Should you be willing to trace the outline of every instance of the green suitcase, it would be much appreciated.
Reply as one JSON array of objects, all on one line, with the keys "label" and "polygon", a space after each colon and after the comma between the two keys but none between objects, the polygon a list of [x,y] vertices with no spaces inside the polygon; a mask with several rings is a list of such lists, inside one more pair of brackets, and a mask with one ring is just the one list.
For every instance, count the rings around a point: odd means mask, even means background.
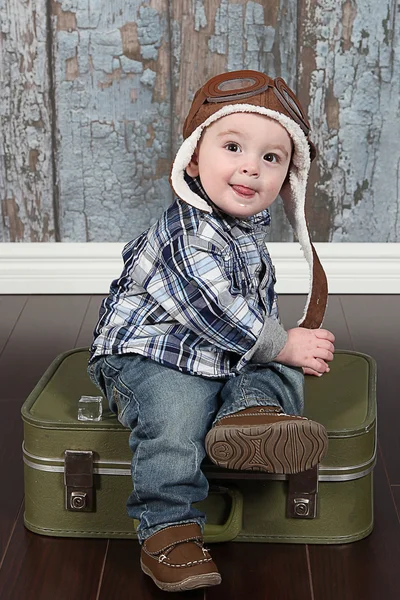
[{"label": "green suitcase", "polygon": [[[205,537],[208,542],[233,540],[238,541],[334,544],[352,542],[363,538],[373,530],[372,476],[376,457],[376,363],[371,357],[355,352],[337,351],[329,373],[320,378],[306,376],[306,398],[305,415],[323,424],[329,433],[329,451],[319,468],[289,477],[251,472],[236,472],[222,469],[205,462],[204,470],[210,482],[210,495],[201,505],[207,515]],[[25,526],[33,532],[53,536],[78,537],[135,538],[135,522],[126,515],[125,504],[131,489],[129,434],[109,411],[104,400],[102,421],[78,421],[78,400],[83,395],[99,396],[99,392],[87,376],[88,349],[82,348],[63,353],[53,362],[23,405],[24,437],[23,449],[25,486]]]}]

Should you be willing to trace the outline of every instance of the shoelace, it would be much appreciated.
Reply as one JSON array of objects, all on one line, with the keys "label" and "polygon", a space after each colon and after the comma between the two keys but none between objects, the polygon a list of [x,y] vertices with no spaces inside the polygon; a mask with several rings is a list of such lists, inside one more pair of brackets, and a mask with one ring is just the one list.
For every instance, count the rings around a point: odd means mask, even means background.
[{"label": "shoelace", "polygon": [[[175,541],[155,552],[150,552],[145,545],[143,547],[144,551],[150,556],[157,559],[159,563],[164,564],[166,566],[178,568],[186,567],[211,561],[212,559],[207,548],[204,548],[202,538],[194,537],[190,538],[187,538]],[[188,561],[186,563],[176,564],[169,562],[168,555],[180,544],[190,542],[195,543],[202,551],[204,558],[200,560]]]}]

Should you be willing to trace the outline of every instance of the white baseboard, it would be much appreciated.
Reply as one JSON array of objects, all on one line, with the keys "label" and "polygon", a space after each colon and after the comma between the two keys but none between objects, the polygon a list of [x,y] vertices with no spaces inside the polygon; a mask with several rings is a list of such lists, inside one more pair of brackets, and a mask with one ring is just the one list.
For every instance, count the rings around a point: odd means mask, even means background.
[{"label": "white baseboard", "polygon": [[[0,247],[0,294],[107,294],[112,280],[120,275],[122,268],[121,252],[124,243],[2,243]],[[400,244],[392,243],[316,243],[315,247],[327,274],[330,294],[400,294]],[[276,268],[278,293],[285,294],[307,293],[308,289],[308,268],[299,245],[295,243],[269,243],[268,248]]]}]

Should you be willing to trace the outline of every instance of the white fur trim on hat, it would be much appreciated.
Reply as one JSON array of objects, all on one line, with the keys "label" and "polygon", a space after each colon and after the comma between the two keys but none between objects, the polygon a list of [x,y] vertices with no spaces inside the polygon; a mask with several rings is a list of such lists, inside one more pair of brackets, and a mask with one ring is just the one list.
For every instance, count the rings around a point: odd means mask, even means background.
[{"label": "white fur trim on hat", "polygon": [[[287,130],[294,144],[294,151],[289,174],[290,194],[281,194],[286,214],[291,225],[299,241],[310,269],[310,290],[312,289],[313,271],[313,256],[310,239],[305,216],[305,201],[307,180],[310,167],[310,152],[308,142],[301,128],[294,120],[279,112],[259,106],[248,104],[232,104],[224,107],[212,115],[196,128],[194,132],[183,142],[176,155],[171,172],[171,184],[177,196],[189,204],[208,213],[212,213],[212,207],[198,195],[190,189],[184,178],[185,170],[191,160],[203,130],[212,123],[225,116],[235,113],[244,112],[261,114],[277,121]],[[309,292],[303,317],[297,324],[303,323],[310,300],[311,291]]]}]

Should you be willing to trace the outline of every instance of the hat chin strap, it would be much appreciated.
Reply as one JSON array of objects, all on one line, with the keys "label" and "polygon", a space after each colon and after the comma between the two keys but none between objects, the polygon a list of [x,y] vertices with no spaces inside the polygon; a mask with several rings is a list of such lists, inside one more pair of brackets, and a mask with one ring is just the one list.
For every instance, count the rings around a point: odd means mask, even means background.
[{"label": "hat chin strap", "polygon": [[171,185],[177,196],[189,204],[208,213],[212,213],[212,208],[201,198],[190,189],[184,178],[184,172],[192,157],[202,133],[205,128],[218,119],[233,113],[244,112],[258,113],[278,121],[287,131],[291,137],[294,145],[294,150],[289,177],[289,185],[284,186],[280,193],[288,219],[297,237],[309,266],[310,274],[310,288],[303,316],[298,325],[308,328],[317,328],[321,326],[325,313],[328,292],[326,276],[311,241],[307,225],[305,213],[305,204],[306,188],[310,164],[309,146],[306,137],[298,124],[287,116],[275,111],[258,106],[247,104],[234,104],[225,106],[205,120],[183,143],[178,151],[172,167],[170,181]]}]

